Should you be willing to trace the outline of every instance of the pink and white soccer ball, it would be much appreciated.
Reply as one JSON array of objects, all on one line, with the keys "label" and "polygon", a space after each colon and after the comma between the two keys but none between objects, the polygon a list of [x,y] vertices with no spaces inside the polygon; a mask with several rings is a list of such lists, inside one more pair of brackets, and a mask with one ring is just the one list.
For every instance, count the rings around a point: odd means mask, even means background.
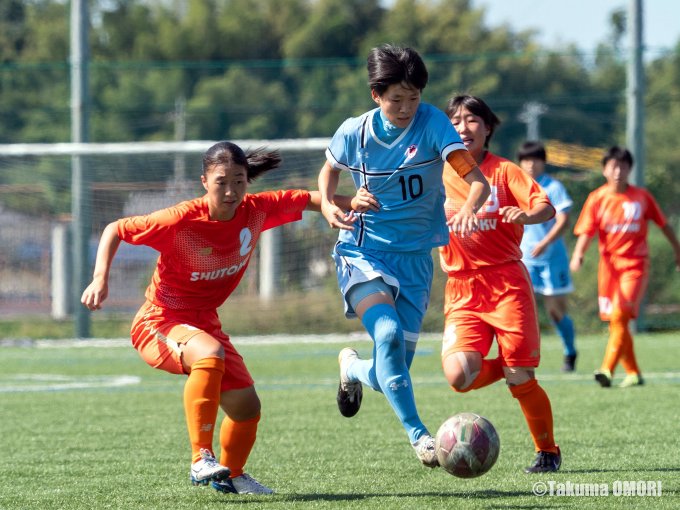
[{"label": "pink and white soccer ball", "polygon": [[440,427],[436,435],[436,453],[440,466],[449,473],[459,478],[472,478],[480,476],[489,471],[498,458],[500,447],[500,442],[497,432],[489,420],[477,414],[465,412],[449,417]]}]

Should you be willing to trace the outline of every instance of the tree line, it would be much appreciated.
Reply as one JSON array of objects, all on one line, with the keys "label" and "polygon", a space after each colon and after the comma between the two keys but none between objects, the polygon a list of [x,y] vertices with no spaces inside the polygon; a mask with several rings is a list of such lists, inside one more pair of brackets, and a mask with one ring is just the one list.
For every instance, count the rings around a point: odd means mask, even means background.
[{"label": "tree line", "polygon": [[[366,83],[365,59],[370,47],[387,42],[412,46],[422,54],[431,73],[423,99],[442,108],[453,93],[472,93],[485,98],[504,121],[494,140],[494,150],[510,157],[526,135],[526,125],[520,118],[526,102],[537,102],[548,108],[540,117],[541,138],[590,147],[605,147],[625,140],[625,11],[614,11],[599,46],[586,54],[572,45],[559,50],[542,48],[533,33],[488,26],[482,9],[474,8],[470,0],[396,0],[387,5],[379,0],[90,0],[89,5],[90,141],[107,142],[188,139],[267,139],[330,136],[344,119],[373,107]],[[65,142],[70,140],[69,3],[61,0],[0,0],[0,143]],[[648,185],[660,194],[660,202],[678,214],[674,199],[680,185],[672,177],[680,159],[677,126],[680,121],[680,40],[675,48],[646,59],[646,128]]]},{"label": "tree line", "polygon": [[[515,33],[505,27],[487,27],[482,10],[473,8],[470,0],[396,0],[388,9],[378,0],[115,0],[90,2],[90,68],[92,141],[113,141],[173,139],[178,105],[184,104],[188,139],[281,138],[328,136],[345,117],[365,110],[371,103],[367,90],[364,63],[369,48],[385,42],[414,46],[425,57],[432,75],[424,99],[441,106],[452,93],[466,91],[485,97],[510,120],[505,138],[517,137],[524,129],[515,119],[525,101],[539,101],[550,108],[541,120],[544,135],[567,142],[607,143],[623,129],[622,95],[625,85],[625,56],[620,53],[622,29],[613,22],[610,35],[593,53],[585,54],[570,46],[559,51],[542,49],[531,32]],[[55,0],[0,0],[0,50],[2,86],[0,138],[3,142],[53,142],[69,140],[69,3]],[[670,53],[649,64],[652,82],[660,71],[672,80],[678,54]],[[678,99],[676,90],[657,91],[650,86],[650,100],[663,109]]]}]

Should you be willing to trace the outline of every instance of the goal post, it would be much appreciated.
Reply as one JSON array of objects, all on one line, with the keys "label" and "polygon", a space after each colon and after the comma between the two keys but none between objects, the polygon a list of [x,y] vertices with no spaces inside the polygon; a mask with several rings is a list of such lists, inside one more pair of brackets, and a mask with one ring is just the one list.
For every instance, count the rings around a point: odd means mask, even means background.
[{"label": "goal post", "polygon": [[[185,141],[178,142],[19,144],[0,145],[0,316],[50,315],[57,319],[72,319],[75,308],[82,306],[76,299],[84,289],[73,289],[74,275],[79,268],[73,267],[73,253],[64,253],[65,246],[74,251],[71,223],[79,211],[71,210],[72,178],[71,157],[78,156],[82,161],[88,189],[85,222],[90,226],[86,249],[90,276],[99,237],[106,224],[121,217],[146,213],[204,194],[200,179],[202,155],[215,141]],[[320,214],[305,212],[302,221],[283,226],[263,237],[241,285],[233,297],[255,307],[252,314],[269,316],[283,311],[293,315],[298,299],[300,315],[311,309],[305,300],[314,300],[313,308],[325,310],[324,299],[336,315],[342,316],[342,304],[336,287],[330,252],[337,236]],[[245,150],[263,147],[281,152],[283,162],[279,169],[265,174],[249,185],[249,192],[279,189],[317,189],[317,174],[325,160],[324,151],[330,140],[326,138],[280,140],[233,140]],[[109,299],[99,316],[134,312],[141,303],[157,257],[155,250],[122,243],[111,270]],[[309,329],[319,316],[298,319]]]},{"label": "goal post", "polygon": [[[54,143],[0,144],[0,158],[27,156],[73,156],[77,155],[86,156],[148,154],[202,154],[218,141],[195,141],[124,142],[116,143]],[[323,152],[330,142],[330,138],[305,138],[303,139],[262,139],[228,140],[244,149],[262,147],[284,152],[297,151],[319,151]]]}]

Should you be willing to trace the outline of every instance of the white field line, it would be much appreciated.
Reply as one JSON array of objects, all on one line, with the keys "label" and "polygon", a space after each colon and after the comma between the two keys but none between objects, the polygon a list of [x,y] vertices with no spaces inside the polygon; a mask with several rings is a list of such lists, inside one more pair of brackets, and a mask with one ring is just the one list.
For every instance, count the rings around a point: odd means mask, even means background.
[{"label": "white field line", "polygon": [[[141,383],[141,378],[137,376],[124,375],[116,376],[71,376],[56,374],[51,375],[43,374],[18,374],[0,378],[0,393],[50,392],[102,388],[110,388],[137,385]],[[592,374],[538,374],[538,381],[561,381],[565,382],[584,381],[592,381]],[[263,385],[286,386],[309,386],[311,381],[302,381],[297,378],[292,378],[288,380],[277,377],[270,380],[266,377],[259,377],[258,384]],[[672,372],[648,372],[644,374],[646,380],[680,380],[680,371]],[[438,374],[424,377],[420,376],[412,378],[413,384],[420,385],[444,384],[443,375]],[[334,386],[338,383],[336,378],[315,379],[312,384],[316,386]]]},{"label": "white field line", "polygon": [[[308,334],[300,335],[286,334],[264,335],[232,336],[231,340],[236,345],[284,345],[307,344],[340,344],[364,341],[371,342],[370,338],[365,331],[342,334]],[[90,338],[88,339],[42,339],[38,340],[24,339],[0,339],[0,347],[6,346],[13,347],[31,347],[47,349],[70,348],[88,348],[97,347],[106,348],[131,346],[130,338],[120,338],[108,339]],[[541,352],[562,351],[562,345],[556,337],[552,336],[543,340],[541,344]],[[419,340],[419,345],[441,344],[442,338],[441,334],[435,333],[423,333]],[[604,334],[599,338],[577,339],[577,348],[579,341],[583,344],[594,344],[601,345],[603,351],[605,347],[607,338]]]},{"label": "white field line", "polygon": [[[259,376],[256,381],[256,385],[263,385],[308,386],[311,384],[321,386],[335,386],[338,382],[337,378],[327,378],[301,381],[299,378],[292,378],[288,379],[279,377],[271,378]],[[537,373],[536,377],[539,381],[561,381],[566,383],[580,381],[586,381],[595,383],[592,373],[574,374],[561,374],[551,373],[545,374]],[[421,385],[446,384],[443,374],[434,374],[430,376],[412,376],[412,381],[415,386]],[[671,371],[667,372],[646,372],[643,374],[646,381],[657,380],[676,380],[680,381],[680,371]],[[616,387],[617,380],[615,380],[612,387]]]},{"label": "white field line", "polygon": [[[343,334],[308,335],[269,335],[235,336],[230,337],[234,345],[275,345],[298,344],[312,344],[316,343],[325,344],[338,344],[365,340],[370,341],[368,334],[363,332]],[[46,349],[53,348],[118,347],[131,346],[130,338],[117,338],[115,339],[58,339],[26,340],[18,342],[12,342],[11,345],[33,347]],[[440,337],[435,340],[440,341]]]},{"label": "white field line", "polygon": [[[284,345],[307,344],[340,344],[364,341],[371,342],[369,335],[365,332],[353,332],[345,334],[306,334],[302,335],[284,334],[236,336],[230,336],[233,345]],[[41,339],[37,340],[27,339],[0,339],[0,346],[21,347],[32,347],[46,349],[75,348],[90,348],[95,347],[106,348],[131,346],[131,340],[127,338],[102,339],[98,338],[90,338],[86,339]],[[419,339],[419,344],[441,343],[442,339],[441,335],[434,333],[424,333]],[[542,350],[562,349],[558,342],[545,342],[542,346]]]},{"label": "white field line", "polygon": [[[9,377],[0,377],[0,393],[43,391],[57,391],[125,386],[139,384],[141,379],[135,376],[75,376],[36,374],[20,374]],[[235,336],[231,338],[235,345],[284,345],[307,344],[339,344],[362,341],[371,342],[365,331],[347,334],[307,335],[269,335]],[[0,341],[0,345],[47,349],[98,348],[120,348],[130,346],[130,338],[111,339],[50,339],[36,340]],[[537,380],[570,382],[579,381],[593,381],[592,373],[542,373],[539,367],[537,374]],[[680,371],[669,371],[665,372],[644,372],[645,380],[680,380]],[[438,373],[431,376],[412,377],[414,384],[434,384],[443,383],[443,376]],[[441,336],[431,333],[422,335],[419,342],[430,346],[441,343]],[[562,350],[559,341],[542,343],[542,351]],[[306,385],[310,383],[294,379],[287,381],[277,377],[276,381],[287,386]],[[314,384],[327,385],[337,385],[336,379],[317,380]],[[260,377],[258,383],[263,384],[272,384],[265,378]]]},{"label": "white field line", "polygon": [[56,374],[16,374],[16,375],[0,377],[0,393],[38,392],[59,391],[100,388],[109,388],[136,385],[140,384],[141,378],[137,376],[124,375],[112,376],[71,376]]}]

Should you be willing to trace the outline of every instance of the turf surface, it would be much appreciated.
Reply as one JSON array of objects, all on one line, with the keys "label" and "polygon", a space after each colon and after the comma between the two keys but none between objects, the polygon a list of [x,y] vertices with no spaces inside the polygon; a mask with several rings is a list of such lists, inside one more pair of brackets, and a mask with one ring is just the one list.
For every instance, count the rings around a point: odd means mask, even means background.
[{"label": "turf surface", "polygon": [[[500,459],[488,474],[468,481],[420,466],[399,424],[382,396],[367,390],[361,412],[351,420],[341,417],[336,409],[337,353],[344,345],[356,346],[362,355],[370,354],[370,343],[360,338],[323,337],[234,339],[255,378],[264,409],[257,442],[246,471],[278,492],[273,497],[221,495],[208,487],[195,488],[188,483],[189,448],[181,400],[184,378],[148,368],[125,341],[77,342],[49,341],[0,344],[0,509],[161,509],[248,508],[284,509],[565,508],[680,508],[678,401],[680,386],[680,346],[677,333],[636,335],[636,349],[647,383],[644,387],[601,389],[591,377],[602,358],[605,335],[578,337],[579,357],[576,374],[561,374],[561,354],[556,337],[546,334],[538,376],[553,404],[556,438],[563,451],[563,469],[557,474],[527,475],[521,471],[534,457],[531,440],[517,403],[503,383],[461,396],[447,388],[440,369],[436,334],[422,338],[412,371],[420,415],[433,432],[448,415],[469,410],[486,416],[495,426],[501,439]],[[562,496],[560,491],[567,491],[572,490],[608,491],[608,496]],[[637,495],[654,487],[646,482],[661,483],[661,496]],[[613,494],[631,487],[627,482],[633,482],[633,497]],[[536,496],[532,491],[552,488],[554,495]]]}]

